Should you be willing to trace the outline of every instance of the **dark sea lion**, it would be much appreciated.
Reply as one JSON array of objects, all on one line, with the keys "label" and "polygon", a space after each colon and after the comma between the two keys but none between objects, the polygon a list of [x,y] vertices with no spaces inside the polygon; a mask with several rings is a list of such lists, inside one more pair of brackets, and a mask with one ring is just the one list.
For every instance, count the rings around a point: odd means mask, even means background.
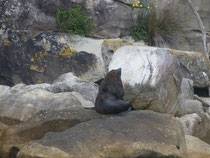
[{"label": "dark sea lion", "polygon": [[95,108],[98,113],[106,114],[110,114],[119,113],[131,109],[131,105],[130,102],[126,101],[123,100],[124,92],[122,83],[121,78],[121,68],[119,69],[110,71],[107,74],[101,83],[100,82],[99,92],[96,99],[95,104]]}]

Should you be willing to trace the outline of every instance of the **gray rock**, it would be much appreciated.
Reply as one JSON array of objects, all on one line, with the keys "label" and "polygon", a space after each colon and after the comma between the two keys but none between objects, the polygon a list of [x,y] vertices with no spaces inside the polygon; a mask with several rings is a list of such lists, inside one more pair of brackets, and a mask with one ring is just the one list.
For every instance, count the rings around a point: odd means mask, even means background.
[{"label": "gray rock", "polygon": [[202,53],[196,52],[188,52],[172,51],[172,53],[176,56],[178,64],[180,65],[179,70],[180,73],[183,78],[187,78],[193,81],[193,86],[200,87],[208,87],[210,75],[210,63],[208,59]]},{"label": "gray rock", "polygon": [[71,73],[67,73],[62,75],[52,83],[52,92],[56,93],[68,91],[66,92],[76,92],[80,93],[83,97],[85,99],[92,102],[93,106],[94,105],[96,97],[97,97],[98,91],[98,85],[96,84],[84,81],[83,81],[79,78],[75,76]]},{"label": "gray rock", "polygon": [[17,157],[20,158],[29,157],[33,158],[38,157],[48,158],[49,157],[53,158],[57,157],[62,158],[72,157],[73,158],[93,158],[91,157],[100,158],[113,157],[117,158],[124,157],[149,157],[153,154],[157,156],[175,156],[182,157],[186,150],[185,138],[181,127],[178,121],[170,115],[165,115],[147,111],[133,111],[123,116],[113,117],[102,119],[98,119],[78,124],[78,125],[59,133],[47,133],[43,139],[26,144],[20,151]]},{"label": "gray rock", "polygon": [[200,115],[193,113],[195,114],[191,114],[185,115],[180,118],[179,119],[181,123],[184,130],[185,134],[194,136],[199,138],[208,143],[210,143],[210,139],[209,135],[210,131],[210,115],[207,113],[205,113],[199,116]]},{"label": "gray rock", "polygon": [[127,46],[124,47],[120,48],[114,53],[112,60],[109,65],[109,70],[115,69],[122,68],[122,73],[121,78],[124,86],[125,94],[125,99],[132,102],[132,106],[136,109],[147,109],[159,112],[166,113],[175,114],[178,108],[179,104],[178,96],[179,92],[179,87],[180,77],[176,73],[177,66],[176,59],[169,50],[165,49],[161,49],[153,47]]},{"label": "gray rock", "polygon": [[44,31],[57,31],[58,29],[56,25],[56,9],[61,8],[62,10],[66,10],[70,8],[76,8],[77,5],[81,5],[84,6],[83,13],[86,13],[88,18],[92,19],[97,29],[93,31],[96,36],[105,37],[117,37],[122,36],[128,34],[133,24],[133,19],[136,14],[133,10],[131,6],[125,4],[119,1],[113,1],[101,0],[97,1],[91,0],[85,1],[79,0],[81,1],[69,0],[71,1],[56,0],[46,1],[48,0],[17,1],[13,0],[9,1],[5,0],[1,2],[2,10],[2,14],[0,18],[1,27],[9,27],[15,29],[21,30],[26,29]]},{"label": "gray rock", "polygon": [[80,101],[70,92],[60,93],[52,93],[48,91],[40,89],[33,89],[35,90],[30,90],[22,92],[11,93],[0,97],[0,117],[9,118],[12,120],[15,119],[13,120],[25,121],[32,117],[35,113],[41,110],[48,109],[54,110],[65,109],[71,109],[77,107],[82,107],[82,105]]},{"label": "gray rock", "polygon": [[194,113],[195,114],[190,114],[180,117],[179,119],[181,123],[183,128],[186,135],[194,135],[198,132],[200,128],[199,129],[199,124],[202,120],[202,119],[198,114]]},{"label": "gray rock", "polygon": [[7,94],[9,91],[10,87],[8,86],[0,85],[0,97]]},{"label": "gray rock", "polygon": [[183,101],[180,103],[180,106],[177,112],[178,117],[179,116],[183,116],[187,114],[197,113],[198,114],[202,114],[204,113],[202,103],[200,101],[196,100],[193,100],[187,99]]},{"label": "gray rock", "polygon": [[180,99],[189,99],[193,100],[194,99],[194,95],[193,82],[192,80],[184,78],[183,77],[181,82],[180,89]]},{"label": "gray rock", "polygon": [[[0,83],[12,86],[19,83],[29,84],[44,83],[51,83],[62,74],[69,72],[71,72],[75,75],[85,80],[90,81],[95,81],[102,78],[105,72],[103,62],[101,55],[101,47],[103,40],[97,40],[73,35],[67,34],[48,32],[36,33],[35,35],[32,31],[8,30],[2,34],[4,35],[0,35],[0,77]],[[8,83],[6,82],[11,81]]]}]

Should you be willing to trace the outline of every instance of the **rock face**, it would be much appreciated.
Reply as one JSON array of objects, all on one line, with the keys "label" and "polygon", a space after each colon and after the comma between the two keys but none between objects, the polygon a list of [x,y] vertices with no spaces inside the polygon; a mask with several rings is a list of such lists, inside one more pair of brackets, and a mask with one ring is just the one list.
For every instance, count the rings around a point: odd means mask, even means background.
[{"label": "rock face", "polygon": [[200,101],[196,100],[194,100],[193,81],[188,79],[183,78],[181,82],[180,89],[180,94],[179,98],[180,102],[179,109],[178,108],[177,115],[180,116],[184,116],[186,114],[198,113],[199,114],[204,114],[203,107],[202,103]]},{"label": "rock face", "polygon": [[64,92],[77,92],[81,94],[83,98],[87,100],[92,102],[93,106],[94,105],[96,98],[96,97],[98,93],[98,85],[97,85],[93,83],[84,81],[79,78],[75,76],[71,73],[67,73],[65,74],[64,74],[59,77],[53,82],[51,87],[51,91],[55,93]]},{"label": "rock face", "polygon": [[40,84],[32,85],[18,84],[13,87],[4,86],[0,86],[1,93],[0,98],[0,120],[7,124],[15,124],[19,121],[25,121],[32,117],[35,113],[41,110],[47,110],[45,109],[56,110],[67,109],[89,107],[94,107],[95,100],[98,92],[98,87],[96,84],[87,82],[80,79],[75,76],[71,73],[68,73],[61,76],[51,84]]},{"label": "rock face", "polygon": [[119,1],[105,0],[100,0],[96,1],[92,0],[85,1],[65,0],[53,0],[49,1],[45,0],[20,1],[10,0],[12,1],[4,0],[0,4],[3,13],[0,17],[0,26],[4,28],[7,27],[19,30],[23,30],[27,29],[31,30],[48,31],[54,31],[58,30],[56,24],[56,9],[62,8],[66,10],[70,8],[76,8],[77,5],[82,5],[84,8],[83,12],[86,13],[89,18],[93,20],[97,30],[93,30],[96,36],[107,37],[118,37],[129,33],[131,27],[133,23],[133,18],[136,14],[133,13],[133,9],[127,5]]},{"label": "rock face", "polygon": [[209,132],[210,134],[210,115],[207,113],[200,114],[194,113],[192,114],[188,114],[181,117],[179,119],[186,135],[191,135],[199,138],[208,143],[210,143]]},{"label": "rock face", "polygon": [[62,74],[68,72],[72,72],[76,75],[86,80],[93,81],[102,78],[104,72],[102,58],[100,53],[101,49],[102,40],[95,40],[81,37],[77,36],[72,36],[68,34],[50,33],[49,32],[33,34],[33,32],[25,31],[20,31],[8,30],[8,31],[0,35],[0,42],[1,40],[0,49],[0,84],[13,85],[22,82],[26,84],[43,83],[50,83]]},{"label": "rock face", "polygon": [[206,158],[210,157],[210,145],[206,143],[195,137],[188,135],[186,135],[186,139],[187,149],[187,157],[190,158]]},{"label": "rock face", "polygon": [[178,99],[179,89],[181,82],[181,78],[188,78],[194,81],[194,86],[202,87],[208,85],[210,74],[209,68],[210,68],[209,62],[207,60],[202,54],[193,52],[183,52],[167,49],[161,49],[153,47],[127,46],[120,48],[115,52],[111,61],[109,65],[109,70],[115,69],[122,68],[122,81],[125,87],[125,98],[131,102],[135,109],[147,109],[154,110],[159,112],[175,114],[178,108],[179,103]]},{"label": "rock face", "polygon": [[48,109],[56,110],[61,109],[67,109],[77,107],[81,107],[81,103],[71,92],[61,93],[56,93],[58,94],[52,93],[44,90],[38,89],[34,89],[36,90],[31,90],[23,92],[16,93],[12,93],[4,96],[0,98],[0,116],[3,120],[3,118],[8,118],[23,121],[27,120],[31,117],[37,112],[41,110]]},{"label": "rock face", "polygon": [[152,155],[161,156],[175,156],[182,157],[182,156],[186,150],[185,140],[183,132],[177,120],[170,115],[165,115],[147,111],[138,111],[134,112],[131,112],[124,116],[118,117],[112,117],[104,119],[100,119],[92,120],[87,122],[81,123],[74,127],[59,133],[48,133],[43,139],[29,143],[22,148],[16,157],[21,158],[27,157],[36,158],[34,157],[52,158],[56,157],[65,158],[69,157],[76,158],[81,158],[85,157],[89,158],[93,157],[98,158],[98,157],[102,158],[113,157],[117,158],[124,157],[149,157]]},{"label": "rock face", "polygon": [[[109,70],[120,68],[122,68],[122,76],[121,76],[125,91],[125,98],[130,101],[135,109],[148,109],[164,113],[168,113],[175,114],[178,108],[178,97],[179,89],[175,81],[174,76],[176,76],[176,67],[177,67],[175,58],[169,51],[165,50],[161,50],[157,48],[148,47],[132,46],[126,46],[117,50],[114,54],[111,62],[109,66]],[[178,81],[179,79],[177,75]]]}]

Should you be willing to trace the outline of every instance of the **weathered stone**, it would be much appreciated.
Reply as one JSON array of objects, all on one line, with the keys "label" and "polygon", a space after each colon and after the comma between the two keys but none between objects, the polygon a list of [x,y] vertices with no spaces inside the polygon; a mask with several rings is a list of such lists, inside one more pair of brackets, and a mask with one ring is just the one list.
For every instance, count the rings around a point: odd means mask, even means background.
[{"label": "weathered stone", "polygon": [[172,53],[176,56],[178,64],[180,65],[179,70],[183,78],[187,78],[193,81],[193,86],[200,87],[208,87],[210,76],[210,63],[206,56],[201,53],[197,52],[188,52],[172,51]]},{"label": "weathered stone", "polygon": [[184,78],[183,77],[181,82],[180,89],[180,99],[184,99],[184,100],[188,99],[192,100],[194,99],[194,95],[193,82],[192,80]]},{"label": "weathered stone", "polygon": [[152,47],[129,46],[125,46],[117,50],[114,54],[112,60],[109,65],[109,70],[115,69],[122,68],[122,74],[121,76],[125,91],[125,99],[132,102],[132,106],[136,109],[147,109],[156,111],[164,113],[168,113],[175,114],[178,108],[179,102],[178,103],[179,86],[180,78],[176,74],[176,70],[177,66],[176,59],[169,50]]},{"label": "weathered stone", "polygon": [[52,93],[48,91],[40,89],[36,89],[32,90],[27,90],[23,92],[11,93],[8,94],[1,97],[0,98],[0,116],[2,120],[7,119],[7,118],[13,120],[25,121],[32,117],[35,113],[41,110],[48,109],[54,110],[63,109],[71,109],[77,107],[82,107],[81,103],[71,92],[59,93]]},{"label": "weathered stone", "polygon": [[[93,119],[102,118],[109,116],[110,115],[102,115],[97,113],[93,110],[86,110],[83,108],[76,108],[72,109],[58,110],[53,111],[49,110],[43,110],[35,114],[32,118],[18,126],[12,126],[6,133],[6,137],[0,137],[2,142],[4,139],[4,143],[2,143],[1,150],[2,154],[8,154],[11,147],[15,146],[16,147],[20,149],[23,145],[23,144],[28,142],[34,140],[42,139],[45,135],[46,133],[51,132],[61,132],[78,124],[82,122],[88,121]],[[0,134],[1,132],[1,127],[0,129]]]},{"label": "weathered stone", "polygon": [[133,24],[133,20],[134,16],[138,13],[134,11],[131,6],[130,6],[118,1],[106,0],[100,0],[96,1],[92,0],[85,1],[79,0],[80,1],[70,0],[53,0],[49,1],[45,0],[18,1],[12,0],[10,1],[6,0],[1,1],[2,10],[2,14],[0,17],[0,27],[7,27],[20,30],[26,29],[44,31],[57,31],[58,29],[56,25],[56,9],[61,8],[59,9],[66,10],[72,8],[76,8],[77,5],[82,5],[83,9],[82,13],[86,13],[88,18],[92,19],[97,29],[92,31],[96,36],[103,37],[117,37],[122,36],[128,34]]},{"label": "weathered stone", "polygon": [[80,93],[83,97],[85,99],[92,102],[93,106],[94,105],[96,97],[98,93],[98,85],[94,84],[94,83],[82,81],[81,79],[75,76],[71,73],[67,73],[62,75],[52,83],[52,90],[54,93],[65,92],[65,91],[70,92],[74,91]]},{"label": "weathered stone", "polygon": [[75,36],[67,34],[49,32],[34,34],[28,31],[19,31],[9,30],[0,36],[0,60],[1,58],[0,67],[0,83],[10,85],[10,86],[21,82],[26,84],[43,83],[50,83],[55,80],[59,76],[67,72],[71,72],[85,80],[91,81],[95,81],[103,77],[104,73],[104,69],[103,62],[101,55],[101,47],[103,40],[97,40],[85,38],[79,36]]},{"label": "weathered stone", "polygon": [[33,158],[37,157],[50,158],[48,157],[54,158],[56,156],[60,158],[65,158],[69,157],[74,158],[93,158],[91,157],[100,158],[104,158],[111,157],[115,158],[130,157],[148,157],[156,155],[157,157],[161,155],[166,156],[182,157],[186,150],[185,139],[182,129],[178,121],[170,115],[162,114],[146,111],[133,111],[123,116],[113,117],[102,119],[98,119],[78,124],[78,125],[59,133],[47,133],[44,138],[39,141],[29,143],[22,148],[18,154],[17,158],[24,158],[29,157]]},{"label": "weathered stone", "polygon": [[111,40],[104,40],[104,43],[103,41],[101,51],[105,67],[105,71],[108,72],[108,67],[110,62],[111,62],[113,54],[115,54],[113,53],[117,51],[116,50],[124,46],[130,45],[134,45],[135,44],[126,40],[117,39],[113,40],[109,39]]},{"label": "weathered stone", "polygon": [[183,116],[187,114],[198,113],[198,114],[202,114],[204,113],[202,104],[201,102],[197,100],[192,100],[188,99],[183,101],[182,101],[178,110],[177,113],[178,116]]},{"label": "weathered stone", "polygon": [[182,78],[180,89],[179,102],[179,109],[177,111],[176,115],[180,116],[184,116],[186,114],[191,114],[193,113],[202,114],[204,113],[202,104],[201,102],[197,100],[193,100],[194,98],[194,92],[193,85],[193,81],[188,79]]},{"label": "weathered stone", "polygon": [[210,145],[195,137],[188,135],[186,135],[185,138],[186,138],[187,150],[187,158],[209,158],[210,156]]},{"label": "weathered stone", "polygon": [[9,86],[0,85],[0,97],[8,93],[10,88]]},{"label": "weathered stone", "polygon": [[200,114],[200,115],[193,113],[195,114],[191,114],[185,115],[180,118],[179,119],[181,123],[183,128],[186,135],[191,135],[199,138],[208,143],[210,143],[209,132],[210,134],[210,116],[208,113]]}]

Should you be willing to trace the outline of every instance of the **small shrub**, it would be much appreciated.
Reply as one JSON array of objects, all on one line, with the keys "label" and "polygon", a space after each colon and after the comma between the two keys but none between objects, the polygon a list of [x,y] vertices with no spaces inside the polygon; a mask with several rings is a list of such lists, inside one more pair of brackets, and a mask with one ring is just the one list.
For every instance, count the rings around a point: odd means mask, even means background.
[{"label": "small shrub", "polygon": [[88,18],[86,14],[81,14],[82,6],[78,5],[75,9],[70,8],[68,11],[62,11],[59,9],[56,10],[56,22],[60,32],[67,32],[71,34],[78,34],[84,36],[84,35],[88,35],[93,36],[90,30],[93,29],[95,29],[95,27],[92,20]]},{"label": "small shrub", "polygon": [[155,46],[172,45],[176,47],[175,45],[177,45],[183,41],[184,35],[183,36],[184,29],[186,26],[186,22],[182,12],[175,7],[173,5],[173,8],[158,10],[157,8],[153,7],[151,7],[145,11],[142,12],[143,9],[141,9],[138,18],[138,24],[131,29],[130,34],[133,38],[135,40],[144,40],[148,45]]}]

